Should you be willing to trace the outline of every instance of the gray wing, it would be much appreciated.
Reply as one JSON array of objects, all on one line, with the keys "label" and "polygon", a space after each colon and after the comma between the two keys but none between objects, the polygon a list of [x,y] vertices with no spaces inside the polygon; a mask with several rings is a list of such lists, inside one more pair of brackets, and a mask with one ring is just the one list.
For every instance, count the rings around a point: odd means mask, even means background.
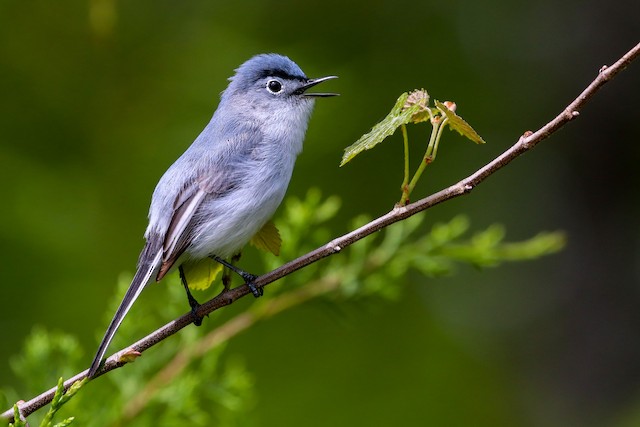
[{"label": "gray wing", "polygon": [[223,176],[210,175],[206,179],[202,179],[193,182],[182,191],[175,200],[173,214],[163,241],[162,249],[163,251],[162,262],[156,278],[157,282],[163,278],[191,243],[195,229],[194,216],[204,200],[223,196],[236,187],[238,181],[227,175]]}]

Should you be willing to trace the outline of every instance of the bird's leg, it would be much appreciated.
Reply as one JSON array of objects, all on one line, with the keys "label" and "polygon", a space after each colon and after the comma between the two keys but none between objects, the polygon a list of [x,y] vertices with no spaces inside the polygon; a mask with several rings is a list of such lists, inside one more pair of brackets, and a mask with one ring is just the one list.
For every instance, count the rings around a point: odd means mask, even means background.
[{"label": "bird's leg", "polygon": [[194,325],[199,326],[202,324],[202,317],[197,315],[197,310],[200,305],[197,301],[193,296],[190,291],[182,265],[179,268],[179,275],[186,292],[188,300],[194,320],[193,321]]},{"label": "bird's leg", "polygon": [[239,252],[232,256],[231,260],[231,264],[235,265],[240,259],[242,255],[242,252]]},{"label": "bird's leg", "polygon": [[231,281],[231,270],[226,267],[223,268],[222,283],[224,288],[224,292],[230,289]]},{"label": "bird's leg", "polygon": [[256,299],[264,294],[262,288],[257,288],[254,283],[255,280],[258,276],[249,273],[242,270],[230,263],[215,255],[210,255],[210,258],[218,262],[230,270],[241,276],[245,283],[249,288]]},{"label": "bird's leg", "polygon": [[[224,291],[230,289],[231,281],[231,270],[227,267],[225,266],[223,270],[222,281],[224,289]],[[239,252],[237,254],[233,255],[231,259],[230,264],[235,265],[240,259],[242,254],[243,253]]]}]

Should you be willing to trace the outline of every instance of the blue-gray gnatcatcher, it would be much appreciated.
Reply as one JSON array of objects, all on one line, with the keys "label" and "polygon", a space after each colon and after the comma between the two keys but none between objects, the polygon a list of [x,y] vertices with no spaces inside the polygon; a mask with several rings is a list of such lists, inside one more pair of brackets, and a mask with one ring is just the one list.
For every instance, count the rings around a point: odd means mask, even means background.
[{"label": "blue-gray gnatcatcher", "polygon": [[141,253],[133,280],[107,330],[91,365],[88,376],[93,377],[99,368],[108,346],[125,316],[146,285],[153,279],[160,281],[172,267],[178,267],[193,310],[198,305],[189,293],[182,272],[183,263],[211,257],[242,275],[256,297],[262,293],[251,283],[255,277],[228,264],[225,260],[237,253],[263,226],[272,216],[284,197],[297,156],[300,152],[315,98],[337,95],[332,93],[306,93],[307,89],[336,76],[309,79],[295,63],[286,57],[274,54],[262,54],[252,58],[240,66],[230,81],[210,122],[189,148],[163,175],[153,193],[149,215],[149,225],[145,234],[146,243]]}]

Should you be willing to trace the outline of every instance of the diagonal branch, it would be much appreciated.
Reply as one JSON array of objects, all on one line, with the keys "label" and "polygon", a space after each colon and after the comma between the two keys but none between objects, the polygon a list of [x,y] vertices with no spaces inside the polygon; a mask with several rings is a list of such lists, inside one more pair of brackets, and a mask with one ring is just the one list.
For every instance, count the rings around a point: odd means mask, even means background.
[{"label": "diagonal branch", "polygon": [[[492,161],[461,181],[418,201],[402,207],[396,207],[388,213],[355,230],[336,239],[270,272],[258,277],[255,281],[255,287],[260,288],[319,260],[339,252],[344,248],[375,232],[443,202],[468,193],[487,178],[522,154],[530,150],[572,120],[579,116],[579,112],[603,85],[612,79],[640,55],[640,44],[637,44],[611,66],[603,66],[596,77],[579,96],[566,107],[559,115],[535,132],[528,131],[523,134],[516,143]],[[181,330],[193,321],[193,315],[188,313],[167,324],[130,346],[135,351],[142,352]],[[204,316],[233,302],[251,292],[248,287],[243,285],[226,291],[200,306],[197,311],[198,316]],[[51,401],[56,389],[55,387],[38,396],[19,405],[21,415],[26,417]],[[118,352],[107,359],[103,367],[96,376],[102,375],[127,363],[119,360],[122,352]],[[65,381],[65,389],[86,376],[88,369]],[[4,411],[1,418],[7,420],[13,420],[13,410]]]}]

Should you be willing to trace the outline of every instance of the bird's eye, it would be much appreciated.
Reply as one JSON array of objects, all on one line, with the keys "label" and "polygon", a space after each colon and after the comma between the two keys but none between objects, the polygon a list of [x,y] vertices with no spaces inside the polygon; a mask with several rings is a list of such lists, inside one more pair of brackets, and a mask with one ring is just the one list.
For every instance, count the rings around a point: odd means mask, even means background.
[{"label": "bird's eye", "polygon": [[269,80],[267,84],[267,88],[270,92],[274,94],[279,93],[282,91],[282,83],[277,80]]}]

